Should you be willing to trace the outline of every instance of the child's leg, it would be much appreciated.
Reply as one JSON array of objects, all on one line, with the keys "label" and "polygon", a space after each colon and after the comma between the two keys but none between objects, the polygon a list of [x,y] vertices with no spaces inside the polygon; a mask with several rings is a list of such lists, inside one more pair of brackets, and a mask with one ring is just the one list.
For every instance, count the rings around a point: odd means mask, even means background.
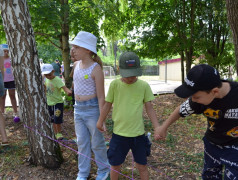
[{"label": "child's leg", "polygon": [[107,152],[108,159],[111,166],[110,176],[111,180],[117,180],[118,178],[120,179],[122,178],[119,178],[121,166],[125,160],[126,157],[130,149],[130,145],[134,142],[134,138],[130,137],[125,137],[117,135],[113,133],[112,136],[111,140],[109,144],[109,148]]},{"label": "child's leg", "polygon": [[17,114],[17,104],[15,92],[15,89],[8,89],[8,91],[10,99],[14,113]]},{"label": "child's leg", "polygon": [[60,133],[61,133],[61,124],[57,124],[57,132]]},{"label": "child's leg", "polygon": [[58,133],[57,124],[53,123],[53,125],[54,133],[57,134]]},{"label": "child's leg", "polygon": [[6,132],[5,127],[5,120],[3,114],[2,116],[2,112],[0,112],[0,131],[2,138],[2,142],[7,142],[8,141]]},{"label": "child's leg", "polygon": [[55,134],[60,133],[61,133],[61,124],[56,124],[54,123],[53,125]]},{"label": "child's leg", "polygon": [[142,180],[148,180],[149,178],[149,174],[148,169],[146,163],[147,165],[147,156],[151,155],[150,154],[151,143],[149,141],[147,136],[143,135],[135,137],[134,143],[132,145],[132,154],[133,152],[134,161],[136,162],[136,166],[139,171],[141,179]]},{"label": "child's leg", "polygon": [[204,139],[204,166],[202,174],[202,178],[203,180],[214,179],[222,179],[222,162],[220,161],[220,157],[219,157],[222,153],[222,149],[218,148],[217,146],[212,144],[205,138]]},{"label": "child's leg", "polygon": [[78,178],[87,178],[89,175],[91,167],[91,160],[87,157],[91,157],[91,153],[90,136],[89,132],[86,125],[85,126],[85,121],[83,118],[83,114],[84,116],[87,112],[83,109],[82,111],[79,107],[76,106],[74,109],[74,117],[75,127],[75,131],[77,138],[78,152],[78,170],[79,168]]},{"label": "child's leg", "polygon": [[98,106],[95,107],[91,106],[93,107],[88,107],[88,111],[86,116],[85,114],[85,124],[90,133],[91,137],[91,148],[94,153],[97,166],[98,166],[98,169],[97,174],[100,176],[105,173],[110,172],[109,165],[107,157],[107,149],[106,147],[104,138],[102,133],[97,129],[96,125],[98,120],[99,114],[99,110]]},{"label": "child's leg", "polygon": [[1,97],[0,98],[0,107],[3,114],[5,111],[5,107],[6,93],[7,93],[5,90],[5,94]]},{"label": "child's leg", "polygon": [[147,165],[143,165],[136,163],[136,166],[139,172],[141,180],[149,180],[149,174],[148,170]]},{"label": "child's leg", "polygon": [[63,103],[59,103],[55,105],[54,108],[54,112],[53,117],[54,115],[53,119],[54,117],[54,126],[53,124],[54,128],[55,134],[60,133],[61,133],[61,125],[63,122]]},{"label": "child's leg", "polygon": [[120,168],[121,170],[121,165],[117,165],[119,166],[111,166],[110,177],[111,180],[118,180],[119,176]]},{"label": "child's leg", "polygon": [[220,158],[222,162],[225,166],[224,176],[224,180],[235,179],[237,179],[238,175],[238,145],[231,145],[229,146],[224,146],[222,150],[223,152]]}]

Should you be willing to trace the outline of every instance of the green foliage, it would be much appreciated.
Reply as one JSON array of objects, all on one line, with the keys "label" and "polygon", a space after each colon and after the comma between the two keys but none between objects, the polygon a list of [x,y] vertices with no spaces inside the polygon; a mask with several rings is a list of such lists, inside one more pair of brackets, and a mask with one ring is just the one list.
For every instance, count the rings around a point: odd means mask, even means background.
[{"label": "green foliage", "polygon": [[145,65],[150,66],[157,66],[158,64],[158,62],[154,59],[144,58],[140,60],[141,64],[141,66]]},{"label": "green foliage", "polygon": [[114,56],[110,55],[111,56],[103,56],[102,52],[100,51],[98,51],[98,54],[102,61],[104,65],[109,66],[114,66],[114,62],[115,62]]},{"label": "green foliage", "polygon": [[[100,12],[96,9],[95,10],[95,5],[92,1],[88,0],[79,2],[74,0],[69,0],[67,4],[63,4],[59,1],[39,0],[29,0],[28,3],[32,21],[32,25],[34,29],[36,40],[40,42],[49,42],[58,48],[62,48],[60,44],[62,40],[61,37],[62,29],[62,25],[67,24],[70,28],[70,35],[74,36],[81,30],[87,31],[92,33],[99,37],[98,25],[97,24],[99,20],[100,16]],[[69,15],[68,19],[63,19],[63,13],[67,12],[68,10]]]},{"label": "green foliage", "polygon": [[38,54],[39,58],[43,59],[43,62],[46,63],[50,63],[54,62],[55,59],[58,59],[62,64],[62,55],[61,51],[54,46],[53,46],[50,44],[46,42],[44,43],[39,43],[37,44]]},{"label": "green foliage", "polygon": [[207,63],[215,67],[220,70],[224,73],[227,73],[227,69],[223,68],[230,65],[235,64],[233,52],[234,51],[233,46],[231,38],[230,29],[227,20],[227,15],[225,7],[225,1],[221,0],[214,1],[209,0],[201,3],[199,5],[198,17],[199,17],[198,25],[202,28],[198,35],[199,40],[197,44],[200,54],[203,54],[204,56],[203,62]]},{"label": "green foliage", "polygon": [[[38,0],[28,0],[32,23],[39,50],[39,56],[47,62],[57,58],[61,60],[62,52],[64,52],[62,35],[66,35],[62,28],[68,26],[70,31],[65,33],[72,40],[80,30],[91,32],[98,37],[98,48],[102,47],[106,49],[110,52],[107,56],[102,56],[100,51],[99,54],[105,64],[113,66],[117,63],[119,55],[124,51],[135,51],[141,58],[142,65],[154,65],[151,59],[162,59],[169,56],[177,55],[183,53],[188,67],[194,62],[193,56],[199,57],[204,54],[205,59],[201,59],[200,63],[207,63],[219,69],[222,73],[227,74],[228,69],[227,66],[232,66],[235,68],[234,48],[232,42],[226,14],[225,1],[221,0],[214,1],[210,0],[190,1],[183,1],[173,0],[169,1],[147,0],[118,0],[114,1],[106,0],[87,0],[81,1],[73,0],[69,0],[64,4],[60,1]],[[2,21],[0,19],[0,35],[1,43],[6,43],[5,36],[3,29]],[[106,41],[104,41],[101,35],[106,36]],[[68,13],[68,18],[63,17]]]},{"label": "green foliage", "polygon": [[[104,65],[107,66],[105,65],[110,66],[114,66],[115,61],[115,57],[112,55],[107,56],[103,56],[102,52],[100,51],[98,51],[98,54],[103,62]],[[140,59],[141,66],[148,65],[146,66],[151,66],[158,65],[158,63],[155,59],[143,58],[144,59]],[[118,59],[116,59],[116,63],[117,65],[119,64],[118,60],[119,62],[119,57],[121,53],[119,52],[117,52],[117,55]]]}]

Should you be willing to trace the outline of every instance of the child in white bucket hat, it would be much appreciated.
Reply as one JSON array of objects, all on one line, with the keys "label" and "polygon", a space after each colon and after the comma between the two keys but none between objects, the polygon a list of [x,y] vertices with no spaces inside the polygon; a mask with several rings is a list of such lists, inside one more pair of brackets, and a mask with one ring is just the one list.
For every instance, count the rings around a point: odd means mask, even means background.
[{"label": "child in white bucket hat", "polygon": [[77,60],[74,64],[74,71],[73,75],[75,99],[74,112],[75,129],[77,138],[77,142],[79,154],[78,159],[78,166],[79,170],[77,180],[86,180],[89,175],[91,166],[90,167],[91,161],[91,151],[94,152],[97,165],[98,169],[96,180],[103,180],[107,179],[110,171],[107,156],[107,150],[104,139],[103,135],[96,127],[97,121],[99,117],[100,112],[103,106],[105,101],[104,84],[104,75],[102,69],[102,63],[100,59],[97,55],[96,47],[97,43],[97,38],[92,34],[88,32],[80,31],[71,43],[72,45],[72,53],[75,59]]},{"label": "child in white bucket hat", "polygon": [[41,67],[42,75],[46,76],[45,77],[44,86],[45,86],[47,101],[48,109],[51,120],[51,123],[53,123],[53,127],[55,134],[56,139],[60,140],[64,138],[61,132],[62,127],[61,125],[63,122],[64,100],[63,102],[62,89],[69,97],[72,93],[65,85],[61,78],[57,76],[55,76],[54,71],[55,71],[52,65],[53,64],[43,64]]}]

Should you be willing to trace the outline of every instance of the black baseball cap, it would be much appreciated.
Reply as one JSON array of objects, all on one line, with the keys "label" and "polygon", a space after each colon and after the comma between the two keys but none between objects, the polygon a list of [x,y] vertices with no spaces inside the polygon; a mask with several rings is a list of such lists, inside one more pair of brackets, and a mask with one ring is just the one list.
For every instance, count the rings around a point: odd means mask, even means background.
[{"label": "black baseball cap", "polygon": [[175,89],[174,91],[177,96],[182,98],[186,98],[194,94],[199,91],[203,91],[210,90],[216,87],[220,86],[221,82],[222,82],[220,78],[219,72],[213,67],[209,65],[205,64],[201,64],[193,67],[188,73],[184,83],[180,86]]},{"label": "black baseball cap", "polygon": [[122,77],[128,77],[137,76],[141,76],[142,74],[141,66],[140,65],[140,60],[136,53],[132,52],[124,52],[119,58],[119,63],[120,73]]}]

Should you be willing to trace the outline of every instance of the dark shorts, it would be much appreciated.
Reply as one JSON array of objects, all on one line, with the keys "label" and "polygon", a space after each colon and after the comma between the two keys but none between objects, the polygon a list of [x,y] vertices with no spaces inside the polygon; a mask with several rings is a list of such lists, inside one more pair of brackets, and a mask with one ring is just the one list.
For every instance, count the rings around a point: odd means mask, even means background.
[{"label": "dark shorts", "polygon": [[222,146],[216,145],[208,141],[206,137],[203,138],[204,144],[204,167],[202,175],[202,179],[205,180],[218,179],[222,179],[224,178],[226,180],[230,179],[234,180],[237,179],[238,175],[238,146],[236,145]]},{"label": "dark shorts", "polygon": [[15,82],[14,81],[10,81],[8,82],[4,82],[4,85],[5,89],[15,89]]},{"label": "dark shorts", "polygon": [[51,122],[56,124],[60,124],[63,123],[63,113],[64,105],[63,103],[59,103],[53,106],[48,106],[49,113],[51,118]]},{"label": "dark shorts", "polygon": [[150,154],[151,143],[150,142],[147,136],[143,135],[135,137],[125,137],[117,135],[113,133],[112,136],[112,138],[110,142],[108,151],[107,153],[110,165],[115,166],[121,165],[124,162],[127,155],[130,149],[132,150],[132,152],[134,159],[135,162],[142,165],[146,165],[147,163],[147,156],[151,155]]},{"label": "dark shorts", "polygon": [[4,85],[3,80],[2,74],[0,70],[0,97],[2,97],[5,93]]}]

